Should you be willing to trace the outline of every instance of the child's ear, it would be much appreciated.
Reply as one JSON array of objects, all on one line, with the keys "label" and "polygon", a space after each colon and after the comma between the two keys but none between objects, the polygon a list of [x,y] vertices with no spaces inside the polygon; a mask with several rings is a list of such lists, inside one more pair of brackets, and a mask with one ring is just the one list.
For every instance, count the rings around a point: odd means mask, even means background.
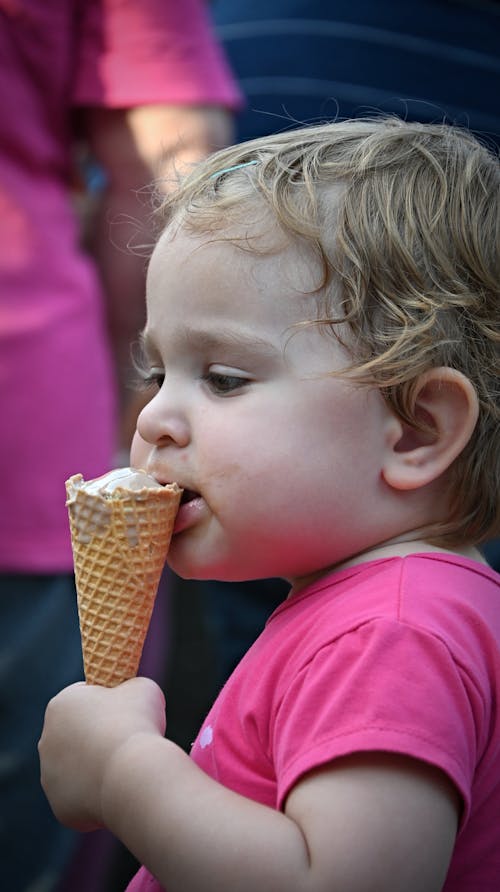
[{"label": "child's ear", "polygon": [[382,472],[385,482],[396,490],[410,490],[417,489],[435,480],[448,469],[468,443],[477,422],[479,407],[476,391],[469,379],[459,371],[446,367],[439,367],[429,371],[419,378],[415,405],[416,413],[428,424],[429,430],[422,432],[405,424],[399,419],[394,419],[388,440],[388,447]]}]

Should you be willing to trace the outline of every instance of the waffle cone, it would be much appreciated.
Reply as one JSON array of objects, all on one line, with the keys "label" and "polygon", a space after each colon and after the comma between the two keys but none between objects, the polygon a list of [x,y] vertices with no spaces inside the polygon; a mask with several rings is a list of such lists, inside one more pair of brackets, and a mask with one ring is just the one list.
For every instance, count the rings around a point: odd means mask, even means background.
[{"label": "waffle cone", "polygon": [[157,489],[128,490],[120,487],[109,497],[82,490],[83,477],[79,473],[66,481],[67,503],[70,524],[85,676],[87,682],[112,687],[136,675],[170,541],[182,490],[175,484]]}]

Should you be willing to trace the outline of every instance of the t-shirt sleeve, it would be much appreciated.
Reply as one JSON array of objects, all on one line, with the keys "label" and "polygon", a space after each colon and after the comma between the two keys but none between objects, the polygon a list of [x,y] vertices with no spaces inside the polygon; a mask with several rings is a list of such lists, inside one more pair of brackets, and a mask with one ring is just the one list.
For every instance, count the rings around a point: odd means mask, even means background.
[{"label": "t-shirt sleeve", "polygon": [[321,648],[311,660],[296,674],[281,701],[274,728],[274,749],[278,788],[278,807],[282,807],[289,791],[305,773],[341,756],[364,751],[382,751],[403,754],[431,763],[445,772],[460,790],[464,803],[464,820],[467,814],[476,757],[476,738],[474,716],[466,677],[454,661],[446,645],[435,635],[394,620],[377,620],[365,624]]},{"label": "t-shirt sleeve", "polygon": [[214,35],[206,4],[200,0],[125,0],[86,0],[81,6],[80,19],[76,28],[75,69],[73,105],[93,105],[119,108],[147,104],[220,104],[229,108],[239,108],[242,99],[222,49]]}]

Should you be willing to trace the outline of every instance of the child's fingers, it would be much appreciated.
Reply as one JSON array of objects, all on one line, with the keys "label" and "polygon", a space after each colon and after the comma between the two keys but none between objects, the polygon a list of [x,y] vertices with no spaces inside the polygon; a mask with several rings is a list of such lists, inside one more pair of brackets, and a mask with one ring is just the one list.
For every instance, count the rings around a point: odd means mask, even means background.
[{"label": "child's fingers", "polygon": [[61,822],[81,830],[89,830],[101,825],[100,807],[102,786],[107,767],[119,747],[133,735],[139,732],[162,737],[165,731],[165,700],[161,689],[150,679],[136,678],[114,688],[78,683],[66,688],[53,698],[47,706],[43,729],[39,744],[42,786],[56,815]]}]

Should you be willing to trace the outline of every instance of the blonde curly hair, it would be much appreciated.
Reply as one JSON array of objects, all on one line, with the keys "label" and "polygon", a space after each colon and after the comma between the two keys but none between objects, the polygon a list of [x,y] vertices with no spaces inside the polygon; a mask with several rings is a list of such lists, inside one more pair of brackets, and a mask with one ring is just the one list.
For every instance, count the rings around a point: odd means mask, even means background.
[{"label": "blonde curly hair", "polygon": [[435,529],[433,540],[448,547],[484,540],[500,534],[499,361],[499,281],[500,171],[498,158],[464,129],[437,124],[408,123],[394,117],[347,121],[308,127],[258,139],[219,151],[196,167],[161,205],[162,222],[176,220],[192,231],[228,234],[228,221],[243,221],[251,208],[263,204],[288,237],[307,240],[320,258],[323,277],[318,291],[317,316],[312,322],[338,338],[347,325],[352,363],[348,371],[363,385],[379,387],[396,414],[413,427],[421,426],[415,414],[417,378],[432,367],[445,366],[461,371],[475,385],[481,411],[472,439],[451,468],[449,489],[450,507],[448,522]]}]

